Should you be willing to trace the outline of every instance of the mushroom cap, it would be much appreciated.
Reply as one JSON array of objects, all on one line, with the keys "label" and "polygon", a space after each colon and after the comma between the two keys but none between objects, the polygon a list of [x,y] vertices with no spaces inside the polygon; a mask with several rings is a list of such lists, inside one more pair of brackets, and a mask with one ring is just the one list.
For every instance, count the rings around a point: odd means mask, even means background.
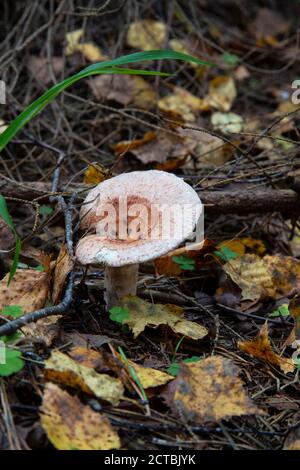
[{"label": "mushroom cap", "polygon": [[[108,266],[116,267],[143,262],[157,258],[174,249],[192,234],[202,211],[202,204],[196,192],[181,179],[173,174],[156,170],[125,173],[104,181],[89,192],[81,208],[80,214],[81,228],[86,229],[87,233],[79,242],[76,249],[76,256],[81,264],[103,263]],[[117,222],[114,227],[118,230],[125,215],[126,234],[121,236],[115,231],[112,236],[110,232],[103,232],[103,221],[108,215]],[[134,238],[131,235],[132,226],[135,234]],[[136,223],[139,219],[141,221],[140,225]],[[144,218],[139,216],[144,213]]]}]

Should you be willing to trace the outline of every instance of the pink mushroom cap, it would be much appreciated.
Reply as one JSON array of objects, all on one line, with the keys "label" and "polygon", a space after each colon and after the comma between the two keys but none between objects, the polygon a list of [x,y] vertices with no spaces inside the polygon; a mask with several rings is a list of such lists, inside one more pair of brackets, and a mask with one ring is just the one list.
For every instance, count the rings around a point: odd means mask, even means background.
[{"label": "pink mushroom cap", "polygon": [[[192,187],[173,174],[156,170],[147,170],[122,174],[102,182],[89,192],[81,208],[80,214],[81,228],[88,232],[79,242],[76,249],[76,256],[81,264],[102,263],[107,266],[118,267],[143,262],[157,258],[174,249],[192,234],[202,211],[202,205],[199,197]],[[115,220],[113,235],[108,231],[103,233],[103,222],[109,212],[111,220]],[[118,230],[121,220],[125,220],[126,236],[118,236]],[[131,236],[130,226],[134,226],[134,236]],[[136,222],[140,220],[140,225]],[[144,218],[139,216],[143,214]]]}]

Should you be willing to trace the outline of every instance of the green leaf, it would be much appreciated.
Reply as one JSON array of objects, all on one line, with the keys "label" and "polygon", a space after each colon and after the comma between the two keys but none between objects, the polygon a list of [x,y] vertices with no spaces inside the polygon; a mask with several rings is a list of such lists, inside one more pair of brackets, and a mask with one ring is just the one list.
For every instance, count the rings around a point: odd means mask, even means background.
[{"label": "green leaf", "polygon": [[53,208],[51,206],[47,205],[41,205],[39,208],[39,214],[42,215],[46,215],[44,216],[50,215],[54,212]]},{"label": "green leaf", "polygon": [[[170,375],[177,376],[179,372],[180,368],[180,363],[175,361],[168,367],[167,371]],[[195,363],[202,359],[201,358],[200,356],[192,356],[192,357],[184,359],[182,362],[187,363]]]},{"label": "green leaf", "polygon": [[11,229],[15,234],[15,229],[14,224],[8,210],[7,206],[6,201],[3,195],[0,195],[0,216],[6,223]]},{"label": "green leaf", "polygon": [[44,270],[45,270],[43,265],[39,265],[33,268],[33,269],[40,272],[44,272]]},{"label": "green leaf", "polygon": [[110,315],[109,316],[111,320],[121,324],[126,320],[130,318],[130,315],[128,309],[123,307],[117,306],[113,307],[109,310]]},{"label": "green leaf", "polygon": [[18,331],[10,335],[8,335],[0,336],[0,342],[3,341],[5,343],[10,343],[15,341],[19,339],[23,335]]},{"label": "green leaf", "polygon": [[214,254],[226,262],[236,258],[240,255],[229,248],[225,246],[222,246],[219,251],[214,251]]},{"label": "green leaf", "polygon": [[272,312],[269,316],[270,317],[281,317],[279,316],[286,317],[290,315],[288,304],[282,304],[278,309]]},{"label": "green leaf", "polygon": [[236,66],[239,61],[239,57],[237,55],[226,52],[222,55],[223,62],[231,66]]},{"label": "green leaf", "polygon": [[143,386],[134,368],[129,362],[122,348],[118,346],[118,350],[120,354],[124,360],[134,381],[137,385],[139,389],[140,390],[144,400],[147,402],[148,400],[148,398]]},{"label": "green leaf", "polygon": [[41,111],[57,96],[63,91],[80,80],[92,75],[103,74],[128,74],[151,75],[165,75],[160,72],[141,70],[136,70],[117,68],[120,66],[145,61],[149,61],[167,59],[179,60],[187,62],[193,62],[202,65],[214,65],[189,55],[180,52],[169,50],[158,50],[154,51],[139,52],[123,56],[112,60],[96,63],[89,66],[77,73],[54,85],[28,106],[9,126],[0,136],[0,151],[4,149],[6,146],[23,127]]},{"label": "green leaf", "polygon": [[[0,377],[9,376],[21,370],[24,366],[24,362],[21,358],[21,353],[19,350],[11,349],[7,347],[0,344]],[[1,351],[1,347],[5,349]]]},{"label": "green leaf", "polygon": [[10,270],[8,282],[8,287],[15,274],[19,262],[19,258],[21,253],[21,242],[20,238],[16,235],[16,243],[14,257],[12,265]]},{"label": "green leaf", "polygon": [[20,317],[23,313],[23,309],[21,306],[17,305],[8,305],[10,306],[6,306],[1,309],[1,314],[5,316],[10,316],[14,318],[16,318]]},{"label": "green leaf", "polygon": [[195,260],[183,255],[179,256],[174,256],[173,255],[172,260],[179,265],[181,269],[186,270],[192,271],[195,270]]}]

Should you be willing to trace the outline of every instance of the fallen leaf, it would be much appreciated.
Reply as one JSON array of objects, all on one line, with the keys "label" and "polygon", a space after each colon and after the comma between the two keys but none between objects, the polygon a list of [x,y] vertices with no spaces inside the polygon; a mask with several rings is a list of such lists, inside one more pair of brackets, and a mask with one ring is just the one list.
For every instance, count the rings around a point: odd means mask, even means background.
[{"label": "fallen leaf", "polygon": [[61,299],[64,286],[66,280],[69,274],[72,270],[74,266],[74,260],[72,260],[68,251],[67,246],[63,245],[60,250],[58,257],[56,261],[54,273],[54,279],[53,283],[52,298],[53,304],[57,304]]},{"label": "fallen leaf", "polygon": [[268,325],[269,324],[265,323],[254,340],[246,341],[239,341],[238,346],[240,350],[249,354],[257,358],[272,364],[279,367],[284,373],[293,372],[295,367],[291,359],[285,358],[280,356],[273,351],[270,341],[268,333]]},{"label": "fallen leaf", "polygon": [[255,253],[259,255],[263,255],[266,250],[264,243],[261,240],[244,237],[246,238],[233,239],[231,240],[226,240],[217,245],[216,249],[222,251],[223,247],[229,249],[236,254],[240,256],[244,255],[246,252]]},{"label": "fallen leaf", "polygon": [[183,88],[179,87],[175,87],[173,93],[166,96],[162,98],[158,101],[158,106],[161,111],[166,112],[173,112],[183,119],[187,122],[194,122],[196,118],[200,111],[208,111],[210,108],[204,100],[193,95],[187,91]]},{"label": "fallen leaf", "polygon": [[294,258],[280,255],[271,256],[267,255],[262,258],[255,254],[246,254],[230,261],[223,265],[224,270],[232,280],[236,284],[242,289],[242,300],[256,300],[269,298],[273,299],[277,299],[281,297],[290,295],[298,290],[300,286],[300,261]]},{"label": "fallen leaf", "polygon": [[7,285],[9,274],[7,274],[0,282],[0,309],[9,305],[17,305],[22,307],[23,313],[28,313],[41,308],[44,306],[48,295],[49,287],[49,273],[37,271],[33,269],[17,269],[16,273],[8,287]]},{"label": "fallen leaf", "polygon": [[240,371],[238,367],[229,359],[218,356],[212,356],[197,362],[191,363],[181,363],[179,373],[177,377],[169,386],[170,393],[169,404],[180,416],[184,416],[190,422],[206,423],[209,422],[216,422],[235,416],[254,414],[262,414],[262,411],[255,406],[245,392],[242,381],[238,376]]},{"label": "fallen leaf", "polygon": [[32,75],[39,83],[43,85],[47,85],[53,81],[52,72],[54,77],[58,77],[62,71],[64,67],[64,59],[61,57],[54,56],[50,58],[46,57],[30,56],[27,66]]},{"label": "fallen leaf", "polygon": [[296,451],[300,451],[300,426],[299,426],[294,429],[293,429],[288,433],[283,446],[283,450]]},{"label": "fallen leaf", "polygon": [[79,29],[71,32],[67,33],[66,38],[66,42],[67,42],[66,46],[65,51],[66,56],[70,56],[79,51],[88,61],[92,62],[96,62],[108,59],[108,57],[102,53],[101,49],[97,46],[91,42],[79,43],[82,38],[84,33],[84,29]]},{"label": "fallen leaf", "polygon": [[[291,24],[283,18],[280,14],[275,11],[271,9],[265,8],[260,8],[254,20],[251,24],[251,31],[256,37],[258,41],[264,39],[267,45],[269,40],[275,36],[282,34],[288,31]],[[273,44],[269,42],[270,46]]]},{"label": "fallen leaf", "polygon": [[218,112],[214,112],[211,117],[211,121],[213,128],[220,131],[224,133],[238,133],[242,131],[243,127],[243,118],[237,114],[232,112],[226,113]]},{"label": "fallen leaf", "polygon": [[40,416],[42,426],[46,432],[48,438],[55,448],[61,450],[102,450],[119,449],[121,445],[119,437],[117,433],[112,427],[108,418],[102,414],[94,411],[87,405],[83,405],[76,396],[72,396],[55,385],[51,383],[47,383],[44,390],[43,399]]},{"label": "fallen leaf", "polygon": [[142,20],[131,23],[128,29],[127,36],[127,44],[131,47],[139,49],[144,51],[148,51],[155,50],[163,48],[167,35],[167,28],[165,23],[157,21],[151,20]]},{"label": "fallen leaf", "polygon": [[182,137],[179,133],[178,136],[161,131],[157,133],[149,132],[145,134],[143,139],[139,139],[131,141],[124,141],[112,146],[113,150],[118,154],[122,153],[123,154],[129,152],[135,156],[138,160],[145,164],[152,163],[150,162],[164,163],[167,161],[171,162],[180,159],[184,163],[185,159],[192,151],[195,146],[195,143]]},{"label": "fallen leaf", "polygon": [[129,104],[140,108],[148,109],[156,104],[156,92],[152,85],[141,77],[130,75],[102,75],[90,79],[88,83],[96,100],[114,101],[128,107]]},{"label": "fallen leaf", "polygon": [[58,351],[53,351],[50,358],[45,361],[45,368],[44,372],[47,379],[56,382],[64,384],[68,386],[82,390],[86,393],[94,395],[99,398],[107,401],[114,405],[117,405],[123,396],[124,389],[120,380],[105,374],[97,373],[90,365],[86,366],[79,363],[67,355]]},{"label": "fallen leaf", "polygon": [[101,165],[99,164],[93,164],[89,165],[84,174],[84,177],[83,182],[86,184],[98,184],[105,180],[109,178],[109,171]]},{"label": "fallen leaf", "polygon": [[207,105],[220,111],[227,112],[231,109],[233,103],[237,95],[234,79],[229,76],[217,76],[209,82],[209,88],[208,95],[203,99]]},{"label": "fallen leaf", "polygon": [[165,305],[149,303],[135,296],[125,296],[120,302],[120,306],[127,309],[130,316],[124,320],[123,324],[127,324],[132,331],[135,338],[148,326],[156,327],[163,324],[169,326],[175,333],[183,335],[195,340],[201,339],[208,334],[208,330],[204,327],[196,323],[184,319],[183,314],[184,310],[182,308],[175,305],[167,304]]},{"label": "fallen leaf", "polygon": [[174,377],[165,372],[151,368],[140,365],[128,359],[128,363],[132,366],[136,373],[141,383],[141,384],[144,389],[152,388],[164,385],[174,379]]}]

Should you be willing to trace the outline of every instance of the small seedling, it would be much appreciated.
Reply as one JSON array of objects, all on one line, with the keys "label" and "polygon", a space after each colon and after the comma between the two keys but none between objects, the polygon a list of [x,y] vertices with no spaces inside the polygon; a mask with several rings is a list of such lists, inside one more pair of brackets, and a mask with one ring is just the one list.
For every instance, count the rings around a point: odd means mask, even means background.
[{"label": "small seedling", "polygon": [[174,256],[173,255],[172,260],[179,265],[182,270],[186,270],[191,271],[195,270],[195,264],[196,266],[195,260],[183,255],[179,256]]},{"label": "small seedling", "polygon": [[124,321],[130,318],[130,315],[128,309],[118,306],[114,306],[116,307],[112,307],[109,311],[110,315],[109,316],[112,321],[123,324]]},{"label": "small seedling", "polygon": [[23,313],[23,309],[21,306],[17,305],[8,305],[10,306],[6,306],[1,309],[1,314],[5,316],[9,316],[13,318],[17,318],[21,316]]},{"label": "small seedling", "polygon": [[290,315],[289,308],[288,309],[288,304],[284,304],[279,307],[279,308],[272,312],[269,316],[272,317],[286,317]]},{"label": "small seedling", "polygon": [[[167,370],[167,371],[170,375],[177,376],[179,372],[180,367],[180,363],[175,361],[172,363]],[[192,356],[192,357],[184,359],[182,362],[187,363],[195,363],[202,359],[198,356]]]},{"label": "small seedling", "polygon": [[225,246],[222,246],[218,251],[214,251],[214,254],[218,257],[223,261],[227,262],[236,258],[239,256],[236,252],[233,251],[229,248]]}]

